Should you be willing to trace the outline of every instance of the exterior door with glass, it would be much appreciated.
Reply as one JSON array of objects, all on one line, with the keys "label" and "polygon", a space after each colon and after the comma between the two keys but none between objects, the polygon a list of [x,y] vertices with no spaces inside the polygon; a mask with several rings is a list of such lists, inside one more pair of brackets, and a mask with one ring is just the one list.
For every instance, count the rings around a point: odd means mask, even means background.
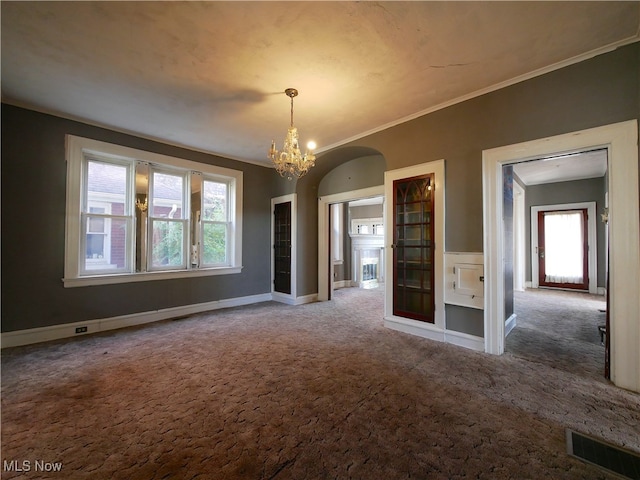
[{"label": "exterior door with glass", "polygon": [[585,290],[589,290],[588,251],[588,221],[587,208],[573,210],[538,211],[538,262],[539,286]]}]

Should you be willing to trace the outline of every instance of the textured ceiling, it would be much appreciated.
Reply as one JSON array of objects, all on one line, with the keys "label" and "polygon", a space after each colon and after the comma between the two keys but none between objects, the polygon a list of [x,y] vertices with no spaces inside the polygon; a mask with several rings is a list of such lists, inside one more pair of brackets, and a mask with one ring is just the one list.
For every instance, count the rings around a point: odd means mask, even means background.
[{"label": "textured ceiling", "polygon": [[3,101],[245,161],[266,162],[266,152],[272,139],[280,146],[289,123],[289,100],[282,91],[289,86],[301,91],[295,102],[295,121],[303,142],[314,139],[322,151],[453,102],[639,39],[640,2],[252,2],[6,2],[1,3],[2,91]]}]

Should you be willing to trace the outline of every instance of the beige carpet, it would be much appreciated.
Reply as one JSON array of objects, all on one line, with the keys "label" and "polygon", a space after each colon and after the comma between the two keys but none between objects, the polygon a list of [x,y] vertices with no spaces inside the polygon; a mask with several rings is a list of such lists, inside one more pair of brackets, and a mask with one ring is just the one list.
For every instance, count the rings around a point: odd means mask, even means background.
[{"label": "beige carpet", "polygon": [[[519,356],[514,352],[496,357],[391,331],[382,327],[382,291],[346,289],[336,292],[334,301],[294,307],[273,303],[243,307],[132,329],[2,351],[2,470],[29,461],[30,472],[2,471],[2,478],[127,479],[538,479],[601,479],[616,478],[566,455],[564,436],[567,427],[640,451],[640,396],[614,387],[606,381]],[[61,473],[35,471],[36,462],[60,462]]]}]

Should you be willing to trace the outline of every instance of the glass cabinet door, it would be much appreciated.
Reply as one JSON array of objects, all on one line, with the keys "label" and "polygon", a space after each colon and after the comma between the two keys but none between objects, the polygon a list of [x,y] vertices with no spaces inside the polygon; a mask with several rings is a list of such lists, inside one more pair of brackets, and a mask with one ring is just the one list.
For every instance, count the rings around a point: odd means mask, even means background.
[{"label": "glass cabinet door", "polygon": [[291,202],[283,202],[275,205],[274,212],[274,281],[274,291],[287,294],[291,294],[291,262],[292,240],[291,236],[292,230],[292,213]]},{"label": "glass cabinet door", "polygon": [[434,314],[435,302],[433,293],[434,273],[434,247],[432,241],[434,233],[433,174],[398,180],[393,183],[394,200],[393,279],[393,315],[434,323]]}]

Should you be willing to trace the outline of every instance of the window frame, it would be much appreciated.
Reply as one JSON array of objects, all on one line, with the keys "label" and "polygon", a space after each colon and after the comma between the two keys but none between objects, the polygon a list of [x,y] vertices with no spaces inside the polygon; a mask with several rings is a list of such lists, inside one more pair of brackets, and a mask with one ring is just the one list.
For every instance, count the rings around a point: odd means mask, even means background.
[{"label": "window frame", "polygon": [[[232,219],[232,213],[235,209],[233,205],[232,194],[233,189],[228,179],[221,176],[203,175],[202,182],[202,192],[204,192],[205,182],[226,184],[225,213],[225,220],[209,220],[203,219],[201,214],[198,227],[199,237],[199,264],[204,266],[204,268],[214,268],[222,266],[229,266],[233,252],[233,247],[232,242],[234,225]],[[225,240],[227,247],[225,261],[217,264],[204,262],[205,250],[204,243],[205,229],[205,225],[225,225]],[[204,197],[202,200],[202,208],[204,211]]]},{"label": "window frame", "polygon": [[[194,267],[189,265],[190,251],[191,211],[189,199],[191,190],[190,183],[191,172],[186,170],[169,168],[165,165],[160,165],[150,164],[148,172],[148,202],[147,219],[148,225],[146,249],[147,253],[147,259],[146,263],[148,272],[175,270],[183,270]],[[153,257],[154,259],[153,230],[155,222],[164,222],[178,224],[182,224],[182,256],[180,265],[166,266],[154,266]],[[182,178],[181,205],[181,213],[179,217],[168,216],[164,217],[153,215],[155,196],[155,180],[153,180],[155,173],[173,176]]]},{"label": "window frame", "polygon": [[[192,161],[77,136],[68,134],[66,139],[67,185],[66,199],[64,287],[72,287],[206,276],[235,274],[242,272],[242,221],[243,175],[242,171]],[[82,219],[83,210],[82,206],[85,181],[84,175],[85,155],[117,163],[130,164],[134,173],[137,162],[144,162],[168,173],[177,171],[184,173],[186,182],[183,217],[185,232],[185,248],[186,266],[176,269],[147,269],[147,271],[135,271],[135,253],[136,243],[135,226],[127,245],[128,253],[131,257],[129,271],[115,273],[104,271],[98,273],[81,269],[83,264],[79,256],[87,254],[82,249],[86,243],[82,239],[86,226]],[[228,262],[222,266],[201,266],[190,261],[191,229],[191,214],[189,202],[189,173],[201,173],[203,178],[227,182],[229,203],[228,208],[229,221]],[[135,202],[135,174],[129,175],[130,202]],[[135,203],[127,207],[135,214]],[[149,231],[146,242],[150,254]]]}]

